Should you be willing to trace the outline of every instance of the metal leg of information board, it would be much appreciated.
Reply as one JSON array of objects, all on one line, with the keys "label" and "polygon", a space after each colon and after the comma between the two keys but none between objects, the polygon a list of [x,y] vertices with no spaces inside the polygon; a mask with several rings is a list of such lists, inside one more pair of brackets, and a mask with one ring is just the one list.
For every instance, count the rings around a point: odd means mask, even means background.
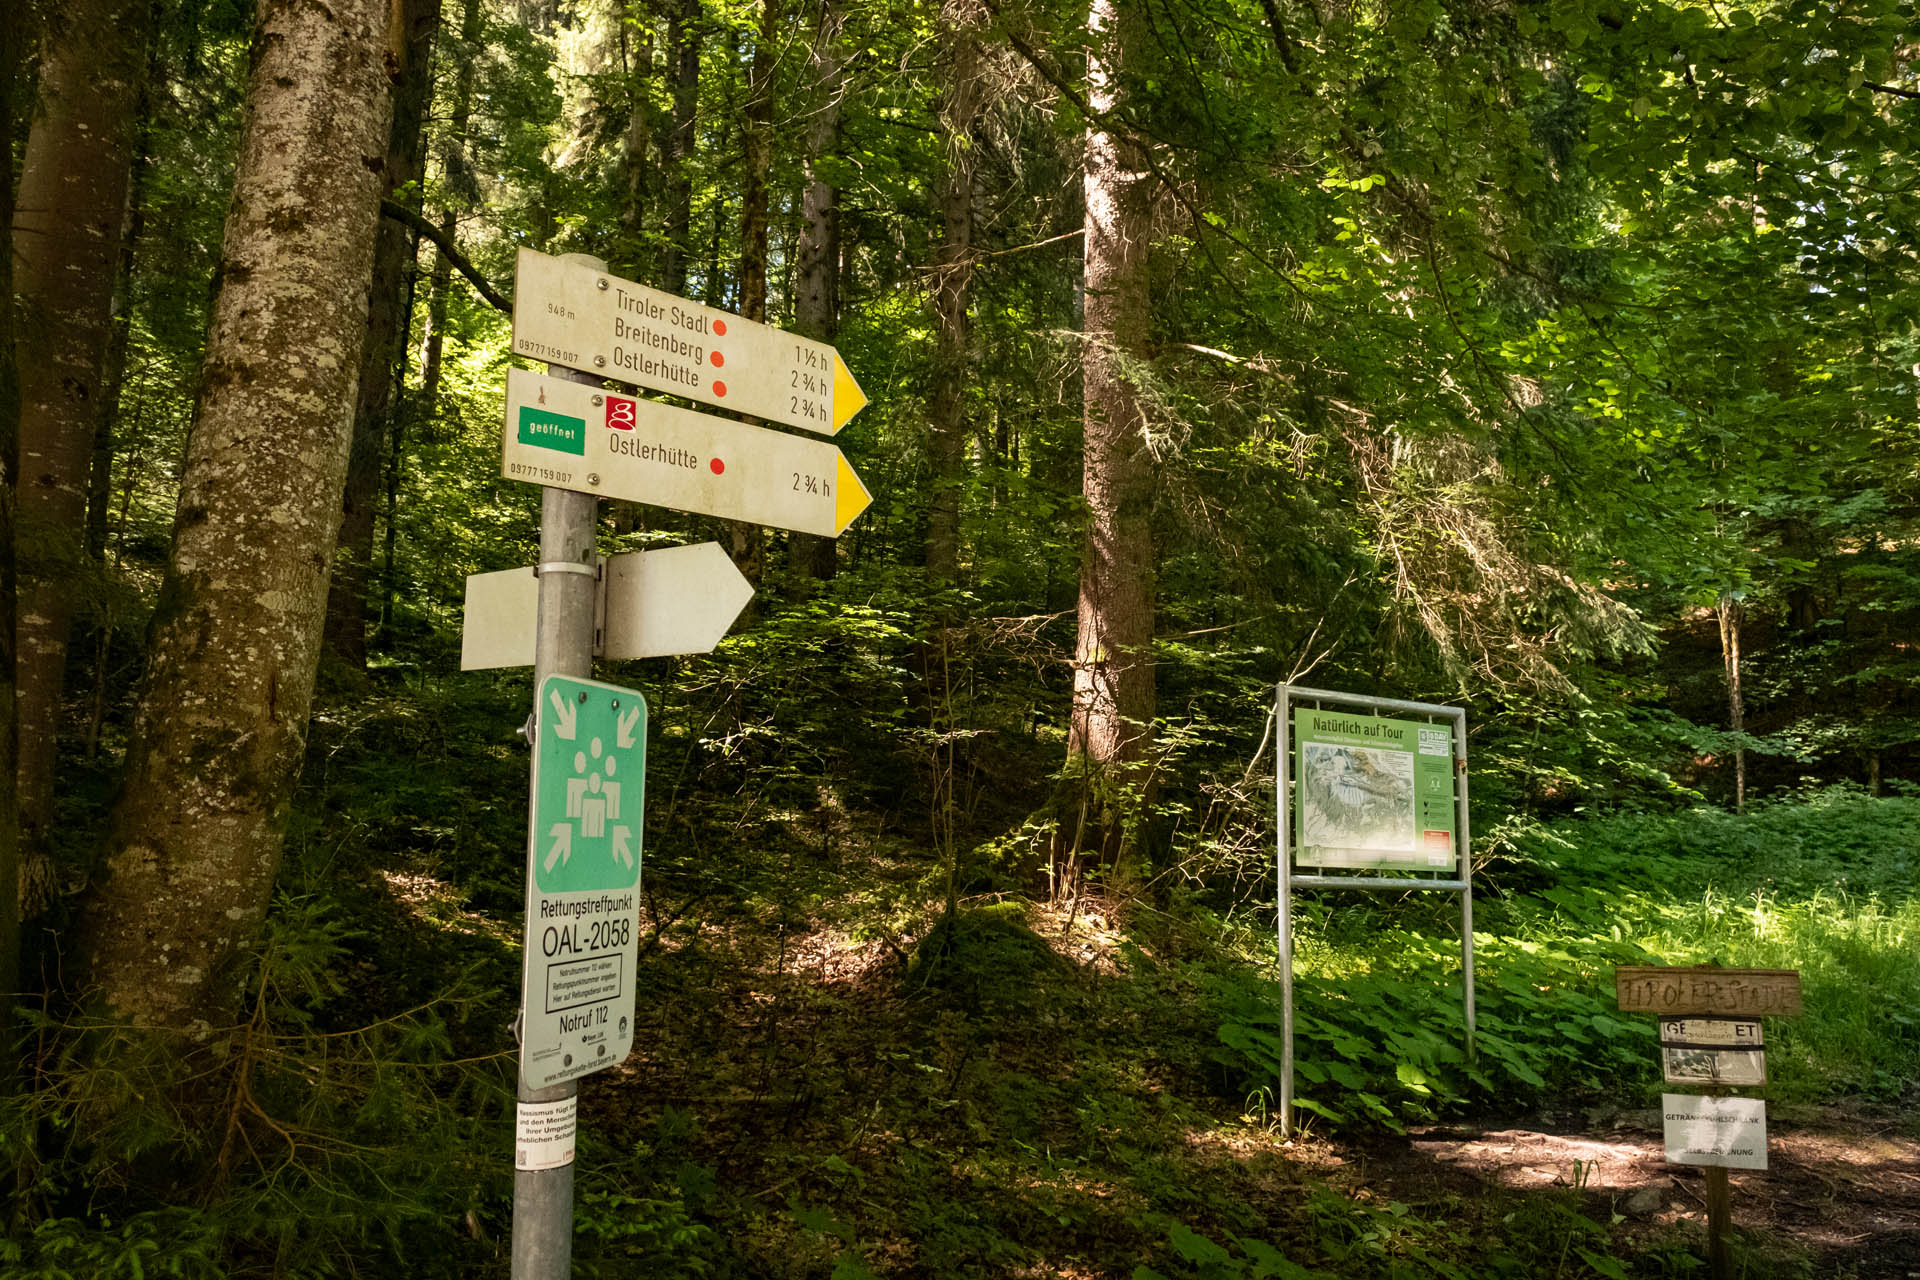
[{"label": "metal leg of information board", "polygon": [[1288,701],[1283,690],[1277,695],[1275,707],[1276,779],[1276,814],[1278,837],[1277,876],[1277,961],[1282,991],[1282,1055],[1279,1108],[1280,1133],[1283,1138],[1291,1136],[1293,1121],[1294,1066],[1293,981],[1291,912],[1291,853],[1290,804],[1291,760],[1286,745],[1290,740],[1287,722]]},{"label": "metal leg of information board", "polygon": [[1455,778],[1457,838],[1461,893],[1463,1005],[1465,1028],[1465,1049],[1470,1064],[1477,1057],[1471,836],[1468,791],[1469,784],[1465,753],[1467,730],[1464,709],[1454,715],[1455,751]]}]

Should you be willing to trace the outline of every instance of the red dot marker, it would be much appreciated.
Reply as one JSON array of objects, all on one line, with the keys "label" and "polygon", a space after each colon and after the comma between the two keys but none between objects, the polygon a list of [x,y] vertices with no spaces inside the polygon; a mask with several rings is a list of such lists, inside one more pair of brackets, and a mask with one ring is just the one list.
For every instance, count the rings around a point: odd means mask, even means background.
[{"label": "red dot marker", "polygon": [[727,332],[726,324],[724,320],[716,319],[713,323],[713,329],[716,336],[724,336]]},{"label": "red dot marker", "polygon": [[725,465],[723,461],[717,457],[710,460],[710,469],[716,475],[724,474],[725,469]]},{"label": "red dot marker", "polygon": [[724,356],[722,352],[715,350],[710,354],[710,361],[714,366],[719,367],[724,365]]},{"label": "red dot marker", "polygon": [[724,397],[727,393],[726,383],[716,380],[712,385],[713,391],[716,396]]}]

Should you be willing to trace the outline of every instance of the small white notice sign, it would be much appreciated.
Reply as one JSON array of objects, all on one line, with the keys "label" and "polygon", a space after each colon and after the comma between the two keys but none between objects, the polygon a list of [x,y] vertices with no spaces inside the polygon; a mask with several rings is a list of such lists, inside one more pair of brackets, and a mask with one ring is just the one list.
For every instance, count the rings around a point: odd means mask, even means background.
[{"label": "small white notice sign", "polygon": [[1663,1106],[1666,1157],[1669,1162],[1740,1169],[1763,1170],[1767,1168],[1764,1100],[1743,1098],[1720,1098],[1664,1093]]},{"label": "small white notice sign", "polygon": [[564,1167],[574,1162],[577,1119],[577,1095],[551,1102],[517,1102],[515,1169],[520,1170],[540,1170]]}]

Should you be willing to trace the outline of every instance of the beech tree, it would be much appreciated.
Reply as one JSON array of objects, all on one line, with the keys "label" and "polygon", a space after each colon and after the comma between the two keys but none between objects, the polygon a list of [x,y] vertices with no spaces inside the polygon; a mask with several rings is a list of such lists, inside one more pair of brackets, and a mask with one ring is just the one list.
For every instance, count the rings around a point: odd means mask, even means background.
[{"label": "beech tree", "polygon": [[83,575],[89,482],[128,193],[136,110],[146,65],[151,0],[79,0],[52,8],[42,54],[38,95],[10,226],[22,310],[19,351],[19,537],[25,549],[17,630],[20,733],[18,795],[30,877],[29,902],[44,898],[48,874],[44,844],[52,814],[53,776],[65,666],[75,607],[76,581]]},{"label": "beech tree", "polygon": [[136,710],[122,794],[114,815],[104,877],[84,918],[84,940],[92,981],[109,1009],[144,1023],[183,1030],[218,1022],[232,1009],[237,962],[262,925],[277,871],[288,801],[304,747],[349,446],[389,123],[389,6],[379,0],[350,0],[327,8],[288,0],[261,0],[247,111],[198,406],[185,463],[171,552],[152,628],[148,673]]}]

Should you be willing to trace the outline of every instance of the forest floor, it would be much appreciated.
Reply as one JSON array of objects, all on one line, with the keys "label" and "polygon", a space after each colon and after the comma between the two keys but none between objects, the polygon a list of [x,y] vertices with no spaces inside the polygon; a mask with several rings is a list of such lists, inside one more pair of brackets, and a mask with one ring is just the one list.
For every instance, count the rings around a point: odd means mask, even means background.
[{"label": "forest floor", "polygon": [[[975,904],[968,929],[918,942],[780,909],[656,918],[641,954],[639,1033],[632,1059],[583,1082],[580,1256],[583,1274],[804,1277],[920,1276],[1211,1277],[1622,1277],[1704,1275],[1702,1173],[1664,1163],[1654,1090],[1495,1119],[1458,1113],[1401,1131],[1311,1121],[1290,1140],[1222,1064],[1215,1017],[1177,955],[1179,931],[1161,932],[1150,945],[1097,904],[1070,912],[1015,902]],[[1920,1124],[1912,1111],[1802,1104],[1771,1116],[1769,1171],[1732,1175],[1740,1276],[1905,1280],[1920,1276]],[[502,930],[428,877],[387,879],[413,915],[479,944],[509,942]]]}]

